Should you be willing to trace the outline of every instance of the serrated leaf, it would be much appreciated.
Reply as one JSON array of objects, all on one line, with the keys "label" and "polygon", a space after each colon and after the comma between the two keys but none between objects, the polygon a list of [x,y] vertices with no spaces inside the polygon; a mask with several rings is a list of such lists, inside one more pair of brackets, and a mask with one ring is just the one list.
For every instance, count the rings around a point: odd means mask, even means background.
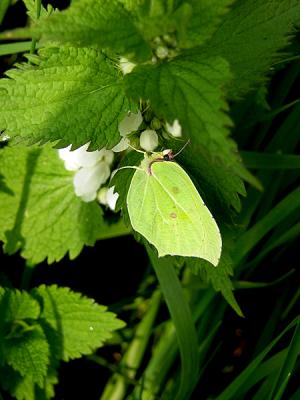
[{"label": "serrated leaf", "polygon": [[222,56],[230,62],[231,68],[234,75],[234,79],[228,87],[230,95],[234,97],[240,96],[264,78],[265,75],[269,72],[271,64],[280,57],[279,51],[288,44],[294,29],[293,25],[300,21],[300,2],[297,0],[239,0],[235,4],[230,12],[226,14],[220,26],[205,48],[201,50],[209,56],[216,55]]},{"label": "serrated leaf", "polygon": [[30,377],[31,381],[42,387],[47,373],[49,362],[49,346],[44,332],[41,327],[36,325],[33,330],[27,332],[19,338],[6,339],[5,344],[5,357],[6,361],[12,368],[20,373],[24,377]]},{"label": "serrated leaf", "polygon": [[132,2],[122,0],[127,9],[131,10],[137,17],[137,25],[145,38],[150,40],[156,37],[171,34],[176,40],[178,48],[189,48],[203,44],[213,33],[221,21],[222,16],[228,11],[228,7],[234,1],[230,0],[183,0],[175,1],[153,0],[145,0]]},{"label": "serrated leaf", "polygon": [[231,258],[223,251],[220,261],[217,267],[214,267],[206,261],[201,259],[191,258],[187,259],[187,266],[192,270],[195,275],[200,275],[202,279],[206,281],[211,283],[213,287],[216,291],[220,291],[225,299],[228,303],[236,312],[240,316],[244,316],[234,296],[233,291],[233,286],[230,278],[233,274],[232,263]]},{"label": "serrated leaf", "polygon": [[12,396],[18,400],[46,400],[51,399],[54,395],[54,385],[58,383],[57,374],[52,369],[44,379],[44,386],[42,389],[35,384],[30,376],[22,377],[18,372],[14,370],[9,366],[4,366],[6,367],[0,368],[0,381],[4,389],[9,392]]},{"label": "serrated leaf", "polygon": [[106,307],[96,304],[93,300],[71,291],[67,288],[59,288],[54,285],[49,287],[43,285],[38,288],[33,290],[33,295],[40,301],[43,310],[41,316],[49,326],[57,332],[56,340],[58,340],[61,351],[61,359],[67,361],[67,360],[77,358],[84,354],[89,354],[97,348],[103,345],[104,341],[111,337],[111,332],[124,326],[123,322],[115,318],[115,314],[106,311]]},{"label": "serrated leaf", "polygon": [[186,25],[186,30],[182,39],[179,43],[182,47],[187,48],[202,45],[206,40],[210,38],[220,23],[224,14],[225,14],[229,11],[229,7],[233,2],[235,0],[190,0],[186,2],[191,5],[192,9],[191,16]]},{"label": "serrated leaf", "polygon": [[9,289],[0,288],[0,313],[1,317],[0,328],[0,345],[1,363],[6,363],[23,376],[29,376],[31,380],[41,386],[43,385],[43,380],[47,372],[49,360],[49,347],[44,333],[41,327],[37,324],[37,320],[40,314],[40,308],[39,303],[26,292],[21,292]]},{"label": "serrated leaf", "polygon": [[215,174],[216,186],[219,191],[223,186],[220,181],[232,181],[231,194],[223,197],[229,200],[228,208],[231,204],[239,210],[239,201],[236,193],[243,193],[244,189],[242,181],[239,177],[244,170],[237,152],[235,143],[228,137],[228,126],[232,123],[225,113],[227,106],[223,98],[222,87],[230,78],[227,62],[218,57],[209,58],[200,56],[189,57],[183,55],[168,62],[155,65],[136,67],[133,72],[125,77],[128,95],[136,100],[140,98],[150,101],[151,105],[158,116],[163,117],[171,124],[177,118],[183,129],[184,135],[191,138],[191,148],[197,150],[196,158],[190,158],[189,166],[196,169],[199,164],[205,165],[208,170],[211,166],[221,173]]},{"label": "serrated leaf", "polygon": [[0,191],[0,239],[5,242],[5,250],[11,254],[21,248],[21,255],[35,263],[42,262],[46,257],[49,263],[60,260],[68,251],[71,258],[77,257],[84,245],[93,245],[104,226],[101,209],[95,202],[85,203],[75,196],[73,184],[73,174],[65,170],[63,162],[59,158],[56,150],[49,147],[42,148],[30,148],[19,146],[3,148],[0,153],[0,166],[1,172],[5,178],[5,183],[13,195]]},{"label": "serrated leaf", "polygon": [[39,315],[40,311],[40,306],[28,293],[23,291],[21,292],[17,290],[5,289],[0,287],[0,313],[2,322],[11,322],[16,320],[29,319],[37,319]]},{"label": "serrated leaf", "polygon": [[66,42],[70,42],[87,46],[96,45],[102,48],[109,49],[127,56],[134,56],[139,60],[144,60],[150,57],[150,49],[137,29],[131,16],[117,0],[82,0],[74,3],[66,10],[54,13],[50,18],[45,19],[40,19],[38,26],[33,30],[33,33],[42,34],[44,39]]},{"label": "serrated leaf", "polygon": [[90,149],[106,147],[110,148],[119,142],[118,124],[128,110],[135,110],[125,96],[121,74],[117,69],[101,52],[91,48],[76,48],[67,46],[58,48],[54,47],[40,50],[39,57],[31,55],[30,60],[37,65],[24,64],[15,69],[8,71],[9,79],[0,79],[0,130],[5,130],[8,135],[30,143],[53,141],[59,141],[58,146],[62,147],[72,144],[75,148],[91,141]]},{"label": "serrated leaf", "polygon": [[40,17],[44,17],[48,14],[46,9],[41,5],[40,10],[39,17],[37,14],[37,1],[35,0],[23,0],[24,3],[26,7],[28,16],[34,21],[35,21]]}]

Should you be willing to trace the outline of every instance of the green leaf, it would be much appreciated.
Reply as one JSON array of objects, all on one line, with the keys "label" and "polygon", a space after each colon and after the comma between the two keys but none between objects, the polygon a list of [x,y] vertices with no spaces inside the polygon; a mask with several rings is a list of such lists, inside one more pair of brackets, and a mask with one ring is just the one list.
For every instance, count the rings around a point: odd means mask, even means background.
[{"label": "green leaf", "polygon": [[20,373],[24,377],[30,377],[32,382],[36,383],[41,387],[43,386],[45,377],[47,373],[49,362],[49,346],[44,332],[41,327],[36,325],[33,330],[27,332],[20,338],[7,339],[5,342],[5,357],[7,362],[12,368]]},{"label": "green leaf", "polygon": [[164,117],[170,124],[177,118],[183,129],[184,135],[191,138],[191,151],[195,150],[196,158],[190,156],[188,164],[189,170],[198,169],[203,165],[202,174],[210,173],[211,169],[214,170],[214,179],[218,192],[225,184],[221,182],[230,182],[230,189],[225,188],[226,192],[230,191],[229,195],[222,195],[230,208],[231,203],[238,210],[240,205],[237,193],[245,194],[243,184],[239,176],[246,178],[247,172],[243,167],[237,154],[235,142],[228,138],[228,127],[232,123],[225,113],[227,106],[223,98],[222,87],[229,80],[230,76],[226,61],[218,57],[209,58],[198,55],[191,57],[183,55],[172,60],[158,65],[151,65],[136,67],[133,72],[125,77],[128,95],[137,100],[141,99],[149,100],[154,110],[159,117]]},{"label": "green leaf", "polygon": [[37,65],[21,64],[19,68],[8,71],[7,75],[12,79],[1,79],[0,84],[0,130],[5,130],[7,135],[17,137],[19,141],[25,140],[30,143],[53,141],[59,141],[58,146],[62,147],[72,144],[75,148],[91,141],[90,149],[114,146],[121,139],[118,130],[118,124],[128,110],[133,108],[125,97],[121,75],[112,63],[99,51],[89,48],[66,47],[54,47],[40,50],[39,57],[31,56],[30,60]]},{"label": "green leaf", "polygon": [[208,39],[213,33],[221,21],[222,16],[228,11],[228,6],[234,1],[230,0],[183,0],[175,1],[153,0],[145,0],[132,2],[130,1],[122,0],[128,10],[135,14],[137,18],[137,25],[140,31],[147,40],[151,40],[159,36],[170,35],[169,37],[165,37],[167,45],[172,43],[172,39],[178,48],[188,48],[200,45]]},{"label": "green leaf", "polygon": [[43,38],[52,41],[70,42],[89,46],[96,45],[102,48],[109,49],[121,54],[131,57],[135,56],[139,60],[144,60],[150,57],[150,49],[137,29],[131,16],[118,0],[82,0],[74,3],[66,10],[52,14],[49,18],[41,18],[36,27],[32,32],[35,34],[42,34]]},{"label": "green leaf", "polygon": [[4,377],[6,378],[2,380],[0,379],[1,383],[4,389],[8,391],[12,396],[18,400],[46,400],[50,399],[54,397],[54,385],[58,383],[57,374],[52,370],[44,379],[44,383],[43,388],[41,388],[35,384],[30,376],[22,377],[19,373],[8,366],[4,367],[0,368],[0,377]]},{"label": "green leaf", "polygon": [[61,350],[60,356],[62,360],[66,360],[77,358],[84,354],[89,354],[97,348],[103,345],[104,341],[111,337],[111,332],[124,326],[123,322],[115,318],[115,314],[106,311],[106,307],[96,304],[93,300],[71,291],[67,288],[58,288],[56,285],[48,286],[43,285],[38,288],[33,290],[33,294],[38,300],[42,307],[42,312],[41,317],[45,322],[45,326],[49,326],[48,334],[53,335],[53,329],[56,333],[53,339]]},{"label": "green leaf", "polygon": [[1,319],[0,321],[5,322],[12,322],[16,320],[29,319],[37,319],[40,312],[40,308],[38,303],[26,292],[14,291],[9,289],[5,289],[0,287],[0,309]]},{"label": "green leaf", "polygon": [[68,251],[71,258],[75,258],[80,252],[84,245],[93,245],[101,230],[106,229],[103,222],[101,209],[95,202],[87,203],[82,202],[75,194],[72,180],[74,174],[65,170],[63,162],[59,158],[56,150],[49,147],[42,148],[30,148],[19,146],[3,148],[0,153],[0,169],[9,192],[0,192],[0,239],[5,242],[5,250],[10,254],[21,248],[21,255],[32,262],[37,263],[47,258],[49,263],[60,260]]},{"label": "green leaf", "polygon": [[270,65],[281,57],[280,52],[288,43],[294,30],[293,25],[300,20],[300,4],[298,0],[239,0],[234,5],[231,11],[225,15],[222,23],[203,51],[209,57],[216,55],[222,56],[230,62],[231,68],[234,75],[234,79],[228,86],[231,97],[238,97],[250,89],[260,81],[264,80],[264,76],[270,71]]},{"label": "green leaf", "polygon": [[235,0],[190,0],[186,2],[192,6],[191,18],[187,21],[186,28],[183,39],[179,41],[179,46],[186,47],[184,48],[198,46],[204,43],[208,39],[210,38],[220,23],[224,14],[229,11],[229,7],[233,2]]},{"label": "green leaf", "polygon": [[1,317],[0,328],[0,346],[1,364],[6,363],[23,376],[29,377],[41,387],[43,384],[44,378],[47,372],[49,361],[49,347],[44,333],[41,327],[37,324],[37,320],[40,314],[40,308],[39,303],[26,292],[22,292],[0,288],[0,313]]},{"label": "green leaf", "polygon": [[191,269],[193,273],[200,276],[203,280],[211,283],[213,287],[216,291],[220,291],[225,299],[228,303],[235,311],[239,316],[244,316],[234,296],[233,291],[233,285],[230,278],[233,274],[232,261],[228,254],[223,251],[220,261],[217,267],[213,267],[211,264],[204,260],[193,258],[187,259],[186,264]]},{"label": "green leaf", "polygon": [[[28,16],[34,21],[37,21],[40,17],[44,17],[48,14],[46,9],[41,5],[41,1],[40,3],[39,0],[23,0],[24,3],[26,7]],[[40,4],[40,7],[38,7],[38,6],[38,1]],[[38,11],[39,9],[39,13]]]}]

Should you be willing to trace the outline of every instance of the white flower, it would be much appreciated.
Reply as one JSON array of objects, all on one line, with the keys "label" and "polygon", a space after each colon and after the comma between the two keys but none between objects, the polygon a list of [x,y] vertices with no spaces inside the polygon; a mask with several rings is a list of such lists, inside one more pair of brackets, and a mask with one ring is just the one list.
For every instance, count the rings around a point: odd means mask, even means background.
[{"label": "white flower", "polygon": [[132,71],[136,65],[137,64],[135,64],[131,62],[126,58],[125,57],[121,57],[119,62],[122,73],[125,75],[131,72],[133,72]]},{"label": "white flower", "polygon": [[[71,145],[65,148],[58,150],[60,159],[64,160],[65,168],[68,170],[75,171],[82,167],[89,167],[94,165],[99,161],[105,157],[107,157],[108,150],[104,149],[99,150],[95,151],[87,151],[89,144],[88,143],[73,151],[71,151]],[[112,162],[113,157],[113,153],[112,152],[111,160]]]},{"label": "white flower", "polygon": [[116,203],[119,197],[119,194],[116,192],[114,192],[115,186],[108,188],[107,187],[101,188],[101,189],[98,194],[97,197],[98,200],[101,204],[106,205],[113,211],[115,210]]},{"label": "white flower", "polygon": [[74,151],[70,150],[71,146],[58,150],[59,156],[64,161],[65,169],[76,172],[73,178],[73,182],[75,194],[83,200],[83,201],[88,202],[95,200],[99,187],[106,182],[110,174],[110,166],[113,161],[114,153],[110,150],[104,148],[100,150],[89,152],[87,151],[89,144],[88,143]]},{"label": "white flower", "polygon": [[138,113],[133,113],[129,112],[118,125],[118,128],[120,135],[124,137],[132,132],[137,130],[141,124],[143,120],[142,114],[139,110]]},{"label": "white flower", "polygon": [[158,145],[158,136],[154,130],[147,129],[142,132],[140,136],[140,146],[145,150],[148,152],[150,152],[154,150]]},{"label": "white flower", "polygon": [[128,138],[124,137],[123,136],[119,143],[112,148],[112,151],[115,152],[120,152],[126,150],[129,146],[130,142]]},{"label": "white flower", "polygon": [[102,184],[106,182],[110,175],[110,169],[108,165],[105,161],[101,161],[92,166],[79,169],[75,174],[73,178],[73,182],[75,190],[75,194],[79,197],[81,197],[83,201],[87,202],[91,201],[95,199],[99,188]]},{"label": "white flower", "polygon": [[112,149],[113,152],[120,152],[126,150],[129,146],[130,142],[128,138],[126,136],[133,132],[137,130],[141,124],[143,120],[142,114],[139,110],[138,113],[133,113],[129,112],[123,119],[119,124],[118,128],[119,132],[122,137],[119,143],[115,146]]},{"label": "white flower", "polygon": [[0,135],[0,142],[5,142],[9,140],[10,140],[10,136],[3,133],[3,134]]},{"label": "white flower", "polygon": [[176,119],[175,119],[172,125],[166,123],[166,127],[169,133],[174,137],[181,137],[182,135],[182,129],[180,124],[178,120]]}]

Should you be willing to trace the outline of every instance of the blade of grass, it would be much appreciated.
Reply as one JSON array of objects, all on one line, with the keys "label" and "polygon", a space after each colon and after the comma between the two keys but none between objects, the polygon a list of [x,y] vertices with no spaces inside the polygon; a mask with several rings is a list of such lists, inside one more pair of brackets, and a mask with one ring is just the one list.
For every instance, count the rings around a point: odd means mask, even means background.
[{"label": "blade of grass", "polygon": [[280,169],[278,170],[293,169],[300,169],[300,156],[296,155],[277,154],[273,154],[254,152],[247,152],[243,151],[241,154],[244,163],[247,168],[252,169],[268,169],[275,170]]},{"label": "blade of grass", "polygon": [[1,25],[7,10],[10,4],[11,0],[1,0],[0,3],[0,25]]},{"label": "blade of grass", "polygon": [[293,337],[289,346],[288,351],[286,357],[275,382],[272,390],[269,394],[268,400],[280,400],[288,382],[291,375],[296,362],[298,356],[300,352],[300,323],[298,323],[295,330]]},{"label": "blade of grass", "polygon": [[263,218],[247,231],[237,240],[233,254],[233,258],[236,264],[240,263],[261,239],[272,229],[298,207],[300,206],[300,187],[290,193],[282,200]]},{"label": "blade of grass", "polygon": [[153,294],[149,302],[147,311],[140,323],[137,326],[134,337],[124,355],[120,363],[119,367],[123,374],[119,373],[112,375],[101,396],[101,400],[121,400],[125,398],[126,392],[128,387],[128,383],[134,379],[143,357],[151,335],[154,321],[157,315],[161,299],[161,294],[157,289]]},{"label": "blade of grass", "polygon": [[242,386],[235,396],[236,398],[240,399],[244,398],[251,388],[261,381],[269,377],[270,375],[274,375],[274,372],[278,371],[284,360],[286,356],[287,352],[287,348],[282,350],[275,354],[265,361],[258,366],[253,373]]},{"label": "blade of grass", "polygon": [[0,47],[0,56],[8,55],[17,53],[26,52],[30,51],[31,47],[31,41],[27,41],[23,42],[19,42],[6,44],[1,44]]},{"label": "blade of grass", "polygon": [[269,344],[248,366],[246,369],[241,372],[238,376],[220,395],[216,397],[216,400],[231,400],[235,396],[237,392],[247,380],[255,371],[256,369],[261,363],[266,356],[271,350],[286,333],[297,324],[300,322],[300,316],[298,316],[271,342]]},{"label": "blade of grass", "polygon": [[147,250],[152,265],[155,271],[171,316],[175,326],[181,358],[181,379],[179,389],[176,396],[176,400],[186,400],[189,396],[197,382],[199,370],[198,353],[198,343],[196,331],[193,321],[190,308],[184,295],[180,282],[176,273],[170,257],[166,258],[158,258],[152,249],[147,244]]},{"label": "blade of grass", "polygon": [[[163,386],[168,374],[178,355],[178,344],[175,328],[171,319],[164,324],[163,332],[159,335],[159,339],[152,350],[152,356],[142,376],[144,386],[142,400],[152,400],[156,399],[159,392]],[[205,323],[203,320],[203,315],[207,309],[210,309],[211,303],[215,298],[216,294],[211,288],[206,290],[202,290],[200,300],[198,297],[198,302],[192,305],[192,316],[195,323],[198,322],[198,325],[202,328]],[[201,342],[207,337],[207,333],[204,337],[200,334],[198,328],[198,336]],[[138,388],[134,388],[133,397],[138,393]],[[201,345],[198,353],[201,358]],[[212,323],[214,319],[210,318],[209,322]],[[216,312],[212,317],[216,318]],[[223,318],[219,318],[220,321]]]}]

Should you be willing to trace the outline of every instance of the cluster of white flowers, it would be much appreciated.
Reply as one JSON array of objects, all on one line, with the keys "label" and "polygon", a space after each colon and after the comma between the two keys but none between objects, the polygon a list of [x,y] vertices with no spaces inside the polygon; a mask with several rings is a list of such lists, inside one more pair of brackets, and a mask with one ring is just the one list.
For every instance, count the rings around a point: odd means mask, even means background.
[{"label": "cluster of white flowers", "polygon": [[[118,129],[121,136],[120,142],[111,150],[104,149],[88,152],[89,143],[71,152],[71,146],[58,150],[59,156],[64,162],[65,168],[70,171],[74,171],[73,183],[75,194],[87,203],[97,198],[100,203],[106,205],[114,211],[116,203],[119,196],[118,193],[114,193],[114,187],[109,188],[103,186],[111,175],[111,167],[114,157],[114,152],[120,152],[126,150],[130,145],[128,135],[138,130],[144,120],[140,111],[136,113],[129,112],[119,124]],[[155,130],[151,129],[145,129],[140,134],[139,142],[141,148],[148,152],[153,152],[158,145],[158,136]],[[166,124],[166,129],[173,137],[181,137],[181,126],[176,118],[172,125]]]},{"label": "cluster of white flowers", "polygon": [[104,148],[100,150],[89,152],[87,151],[89,144],[85,144],[85,145],[73,151],[70,150],[71,146],[58,150],[59,156],[64,162],[65,168],[70,171],[75,171],[73,179],[74,190],[76,195],[86,202],[89,202],[95,200],[99,189],[108,179],[110,175],[110,169],[114,156],[113,152]]}]

